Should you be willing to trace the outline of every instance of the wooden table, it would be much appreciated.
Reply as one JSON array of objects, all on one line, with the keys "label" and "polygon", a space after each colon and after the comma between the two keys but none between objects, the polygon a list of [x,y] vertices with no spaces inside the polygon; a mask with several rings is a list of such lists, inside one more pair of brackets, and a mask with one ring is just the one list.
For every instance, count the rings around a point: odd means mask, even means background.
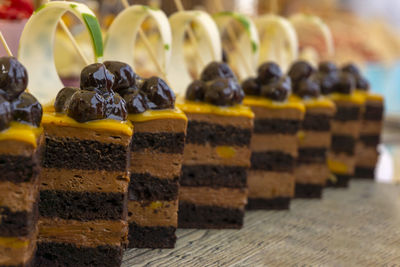
[{"label": "wooden table", "polygon": [[123,266],[268,266],[309,265],[340,266],[391,266],[400,264],[400,185],[379,184],[369,181],[353,181],[349,189],[325,189],[323,200],[293,200],[290,211],[258,211],[246,213],[244,229],[238,230],[177,230],[178,241],[175,249],[166,250],[134,249],[128,250],[125,254]]}]

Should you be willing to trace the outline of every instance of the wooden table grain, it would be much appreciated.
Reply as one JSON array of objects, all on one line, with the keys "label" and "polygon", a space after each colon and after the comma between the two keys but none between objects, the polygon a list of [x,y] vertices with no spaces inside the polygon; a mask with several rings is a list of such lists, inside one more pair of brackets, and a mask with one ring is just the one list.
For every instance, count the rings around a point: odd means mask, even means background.
[{"label": "wooden table grain", "polygon": [[330,266],[387,266],[400,265],[400,185],[376,183],[372,181],[353,180],[349,189],[326,189],[322,200],[293,200],[290,211],[258,211],[246,212],[244,229],[238,230],[184,230],[180,228],[177,232],[178,240],[175,249],[160,250],[142,249],[132,249],[125,252],[123,266],[286,266],[290,265],[303,266],[317,265]]}]

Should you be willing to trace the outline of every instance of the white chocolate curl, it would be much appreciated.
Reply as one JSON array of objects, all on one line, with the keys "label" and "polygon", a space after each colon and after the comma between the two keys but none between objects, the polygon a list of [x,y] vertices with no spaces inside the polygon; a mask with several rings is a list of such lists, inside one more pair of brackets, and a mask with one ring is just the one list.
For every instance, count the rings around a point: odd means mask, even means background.
[{"label": "white chocolate curl", "polygon": [[298,54],[298,41],[295,29],[291,23],[286,19],[280,16],[269,14],[260,17],[256,19],[256,24],[260,37],[260,48],[259,65],[267,61],[274,61],[281,67],[282,71],[286,72],[293,61],[297,60]]},{"label": "white chocolate curl", "polygon": [[159,31],[161,39],[160,48],[156,51],[161,51],[161,55],[159,59],[162,67],[166,72],[169,64],[171,53],[171,28],[167,17],[163,11],[146,6],[140,5],[133,5],[122,11],[115,19],[108,30],[105,40],[104,56],[104,60],[111,60],[124,62],[130,65],[134,65],[134,54],[135,52],[134,47],[139,30],[144,20],[148,18],[153,19]]},{"label": "white chocolate curl", "polygon": [[85,5],[80,3],[60,1],[53,1],[43,5],[33,14],[27,22],[21,36],[20,40],[18,56],[19,61],[26,67],[29,77],[28,90],[44,105],[50,104],[55,98],[57,94],[64,86],[57,72],[54,60],[54,41],[57,25],[63,14],[68,11],[75,15],[85,26],[91,37],[91,43],[94,53],[94,62],[101,58],[103,53],[103,47],[101,30],[97,20],[93,12]]},{"label": "white chocolate curl", "polygon": [[186,65],[183,51],[184,49],[184,40],[186,27],[191,23],[194,22],[201,32],[201,38],[198,43],[198,48],[203,61],[206,65],[212,61],[222,61],[222,51],[221,42],[217,26],[212,18],[206,12],[200,11],[181,11],[173,14],[169,19],[171,25],[172,35],[172,52],[170,66],[167,70],[167,76],[172,88],[176,94],[178,99],[183,99],[187,88],[192,80],[187,66]]}]

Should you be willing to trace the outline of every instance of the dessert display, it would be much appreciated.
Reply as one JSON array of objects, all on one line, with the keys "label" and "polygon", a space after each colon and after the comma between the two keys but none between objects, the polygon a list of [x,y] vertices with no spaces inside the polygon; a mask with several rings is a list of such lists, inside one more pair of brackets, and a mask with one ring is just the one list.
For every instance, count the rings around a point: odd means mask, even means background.
[{"label": "dessert display", "polygon": [[363,97],[355,93],[356,84],[364,82],[359,79],[355,79],[354,75],[345,71],[339,71],[333,63],[329,62],[323,62],[319,64],[317,76],[321,89],[321,93],[328,96],[336,105],[336,111],[331,123],[331,135],[332,133],[331,146],[328,155],[328,163],[332,176],[327,182],[327,185],[337,187],[347,187],[350,179],[354,174],[355,160],[355,150],[356,142],[358,138],[360,130],[360,119],[361,111],[364,101]]},{"label": "dessert display", "polygon": [[0,173],[0,214],[1,218],[0,227],[0,266],[29,266],[33,264],[36,247],[38,210],[39,182],[38,178],[40,170],[42,134],[41,122],[42,114],[42,106],[33,95],[25,91],[28,83],[28,75],[24,66],[13,57],[0,57]]},{"label": "dessert display", "polygon": [[244,97],[243,91],[230,68],[225,63],[213,62],[208,64],[201,74],[201,79],[193,81],[188,87],[186,94],[186,100],[178,106],[184,111],[188,118],[188,124],[182,169],[182,173],[180,179],[178,224],[180,228],[241,228],[243,224],[244,210],[247,200],[247,171],[250,166],[250,144],[253,125],[253,114],[251,110],[241,104]]},{"label": "dessert display", "polygon": [[330,100],[320,95],[320,88],[319,83],[314,74],[316,71],[310,64],[304,61],[296,61],[291,67],[288,73],[292,81],[292,87],[294,95],[290,98],[294,101],[304,102],[306,110],[303,122],[299,134],[299,145],[298,154],[295,171],[294,170],[296,183],[295,196],[303,198],[321,198],[322,194],[322,190],[329,176],[329,171],[327,163],[327,153],[331,143],[331,120],[335,112],[335,104]]},{"label": "dessert display", "polygon": [[298,144],[297,135],[300,129],[304,115],[305,109],[304,105],[300,102],[295,102],[288,99],[291,92],[291,81],[290,77],[283,75],[279,66],[272,62],[267,62],[258,67],[258,76],[255,78],[248,78],[242,84],[246,97],[243,104],[250,106],[255,115],[254,124],[254,128],[250,146],[251,150],[251,168],[248,172],[248,209],[289,209],[290,199],[294,197],[295,187],[295,178],[294,173],[298,151]]}]

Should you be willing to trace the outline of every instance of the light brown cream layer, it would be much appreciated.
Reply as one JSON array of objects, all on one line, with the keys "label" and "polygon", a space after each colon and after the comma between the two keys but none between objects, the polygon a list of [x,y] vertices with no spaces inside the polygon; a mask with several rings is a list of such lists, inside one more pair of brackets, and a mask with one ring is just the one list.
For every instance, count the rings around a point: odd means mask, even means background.
[{"label": "light brown cream layer", "polygon": [[336,100],[334,101],[337,108],[338,107],[360,107],[360,108],[363,106],[361,105],[363,104],[352,101],[344,100]]},{"label": "light brown cream layer", "polygon": [[248,173],[248,197],[257,198],[265,198],[288,197],[294,197],[295,179],[292,173],[277,172],[263,171],[258,171],[250,170]]},{"label": "light brown cream layer", "polygon": [[296,184],[297,183],[314,184],[321,185],[325,185],[325,183],[329,176],[329,170],[327,164],[301,164],[296,167],[294,172]]},{"label": "light brown cream layer", "polygon": [[81,192],[85,191],[94,192],[126,192],[129,184],[129,177],[128,172],[115,172],[100,170],[85,170],[67,169],[43,168],[40,175],[40,190],[61,190]]},{"label": "light brown cream layer", "polygon": [[318,148],[322,147],[323,148],[329,148],[331,144],[331,132],[307,131],[302,131],[298,133],[299,139],[299,147],[301,148],[305,147]]},{"label": "light brown cream layer", "polygon": [[204,145],[190,144],[185,144],[184,153],[184,161],[185,165],[216,165],[237,166],[250,167],[250,159],[251,151],[248,147],[230,146],[212,146],[208,144]]},{"label": "light brown cream layer", "polygon": [[307,107],[306,109],[306,113],[309,114],[314,114],[312,115],[318,114],[322,114],[326,115],[333,116],[336,111],[336,108],[326,107]]},{"label": "light brown cream layer", "polygon": [[250,147],[253,152],[274,151],[280,151],[284,153],[292,155],[293,157],[297,157],[298,147],[298,140],[297,135],[275,134],[253,134],[251,139],[251,143]]},{"label": "light brown cream layer", "polygon": [[145,201],[128,201],[128,222],[133,222],[141,226],[156,226],[169,227],[167,226],[177,227],[178,200],[171,201],[155,201],[151,202]]},{"label": "light brown cream layer", "polygon": [[1,140],[0,143],[0,154],[4,154],[16,156],[23,156],[27,157],[32,156],[32,155],[35,151],[35,149],[32,144],[27,143],[14,140]]},{"label": "light brown cream layer", "polygon": [[133,123],[135,128],[134,129],[135,132],[174,132],[172,133],[182,132],[186,133],[186,130],[187,124],[186,120],[180,119],[176,119],[170,118],[172,119],[159,119],[140,122],[131,122]]},{"label": "light brown cream layer", "polygon": [[200,187],[185,187],[181,186],[179,192],[179,201],[186,202],[198,205],[212,206],[216,206],[230,208],[242,208],[246,205],[247,201],[247,189],[229,188],[222,188]]},{"label": "light brown cream layer", "polygon": [[29,262],[34,255],[33,255],[36,248],[36,237],[37,233],[36,232],[31,235],[33,236],[25,237],[0,237],[0,266],[17,266],[22,265],[23,267],[25,263]]},{"label": "light brown cream layer", "polygon": [[380,135],[382,128],[382,121],[375,121],[367,120],[363,120],[361,125],[360,134],[379,135]]},{"label": "light brown cream layer", "polygon": [[83,140],[93,140],[104,143],[110,143],[119,144],[125,146],[129,145],[132,137],[128,135],[124,135],[120,134],[121,135],[116,136],[114,132],[109,132],[102,130],[95,129],[89,128],[78,128],[67,126],[62,126],[54,124],[45,124],[43,125],[46,135],[49,136],[61,138],[75,138]]},{"label": "light brown cream layer", "polygon": [[366,146],[362,143],[361,142],[357,142],[356,147],[356,166],[367,167],[375,167],[376,163],[377,163],[379,154],[376,148],[377,147]]},{"label": "light brown cream layer", "polygon": [[131,152],[131,160],[130,169],[131,173],[148,173],[153,176],[162,179],[171,179],[176,177],[180,175],[182,160],[183,162],[183,155],[181,154],[160,153],[142,152]]},{"label": "light brown cream layer", "polygon": [[121,220],[101,220],[87,221],[65,220],[58,218],[45,218],[41,217],[39,220],[39,242],[61,242],[74,244],[78,246],[94,247],[102,245],[110,245],[119,246],[127,241],[128,227],[128,222]]},{"label": "light brown cream layer", "polygon": [[354,170],[356,159],[357,158],[353,155],[349,155],[345,153],[335,153],[331,151],[329,151],[327,156],[329,161],[334,161],[332,162],[338,163],[343,166],[345,166],[344,170],[342,171],[347,170],[343,173],[339,173],[342,174],[347,174],[352,175],[354,174]]},{"label": "light brown cream layer", "polygon": [[332,120],[331,125],[331,133],[334,134],[344,135],[351,136],[355,138],[358,138],[360,132],[360,128],[361,124],[360,120],[350,121],[344,121]]},{"label": "light brown cream layer", "polygon": [[255,115],[256,120],[257,119],[276,119],[297,120],[302,120],[304,115],[304,113],[298,109],[291,108],[283,109],[270,109],[262,107],[252,106],[251,108]]},{"label": "light brown cream layer", "polygon": [[14,183],[7,181],[0,182],[0,206],[5,206],[9,208],[12,212],[23,211],[32,211],[34,203],[38,200],[39,186],[39,182],[36,178],[34,182]]},{"label": "light brown cream layer", "polygon": [[253,128],[253,119],[247,117],[233,116],[223,116],[212,114],[206,113],[208,114],[190,113],[186,113],[187,116],[189,120],[192,120],[204,122],[215,124],[224,125],[230,125],[235,127],[246,128]]}]

